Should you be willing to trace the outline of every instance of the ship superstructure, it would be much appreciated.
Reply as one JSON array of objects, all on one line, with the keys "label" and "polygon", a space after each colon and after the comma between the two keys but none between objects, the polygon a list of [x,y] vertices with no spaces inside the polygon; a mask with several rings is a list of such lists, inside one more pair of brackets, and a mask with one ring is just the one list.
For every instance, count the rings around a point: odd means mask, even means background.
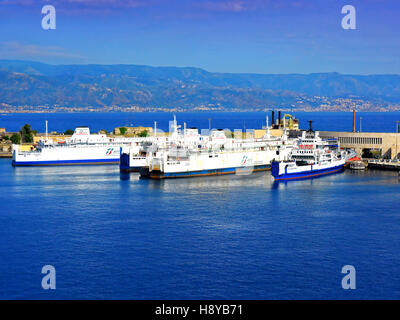
[{"label": "ship superstructure", "polygon": [[136,137],[138,138],[118,138],[108,137],[104,134],[91,134],[89,127],[77,127],[71,137],[64,140],[56,142],[46,136],[40,140],[35,149],[28,151],[24,151],[20,150],[19,145],[13,145],[13,155],[12,166],[65,165],[88,164],[118,164],[120,160],[120,148],[126,146],[136,146],[140,144],[148,138]]},{"label": "ship superstructure", "polygon": [[340,149],[338,141],[334,140],[323,140],[319,137],[319,133],[312,130],[310,120],[310,130],[302,132],[302,136],[298,139],[289,155],[289,159],[286,161],[273,161],[271,165],[271,172],[276,181],[284,180],[305,179],[340,172],[345,164],[346,160],[346,151]]},{"label": "ship superstructure", "polygon": [[121,154],[121,171],[139,171],[142,177],[157,179],[230,174],[236,173],[243,174],[269,169],[272,160],[284,160],[291,149],[291,142],[285,137],[270,137],[268,130],[265,136],[261,138],[236,138],[223,130],[213,130],[207,134],[199,134],[198,129],[192,128],[180,130],[175,118],[170,136],[157,140],[153,139],[152,143],[144,143],[138,148],[125,148]]}]

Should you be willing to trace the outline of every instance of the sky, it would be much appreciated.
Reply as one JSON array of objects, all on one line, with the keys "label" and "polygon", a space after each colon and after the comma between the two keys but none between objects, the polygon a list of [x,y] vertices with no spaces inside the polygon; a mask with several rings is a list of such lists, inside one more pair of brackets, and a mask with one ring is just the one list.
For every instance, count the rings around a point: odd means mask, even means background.
[{"label": "sky", "polygon": [[[131,64],[161,66],[198,67],[213,72],[250,73],[299,73],[338,72],[346,74],[400,74],[400,1],[395,0],[233,0],[29,0],[0,0],[0,59],[32,60],[53,64]],[[42,29],[42,8],[46,5],[53,5],[56,11],[56,29],[48,30]],[[356,29],[342,29],[342,8],[345,4],[355,7]]]}]

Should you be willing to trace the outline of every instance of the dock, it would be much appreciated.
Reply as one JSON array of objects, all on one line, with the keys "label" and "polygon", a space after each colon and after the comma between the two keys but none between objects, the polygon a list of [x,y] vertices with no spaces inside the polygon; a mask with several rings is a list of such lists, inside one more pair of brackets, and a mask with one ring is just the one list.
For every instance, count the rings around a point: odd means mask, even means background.
[{"label": "dock", "polygon": [[0,158],[12,158],[12,152],[0,152]]},{"label": "dock", "polygon": [[0,158],[12,158],[12,145],[9,141],[5,142],[4,141],[0,141]]},{"label": "dock", "polygon": [[387,166],[389,162],[393,162],[393,168],[398,168],[395,162],[399,159],[400,153],[400,136],[399,132],[400,126],[396,121],[396,132],[360,132],[362,131],[356,132],[356,111],[353,109],[353,128],[351,132],[320,131],[320,136],[326,139],[337,139],[339,142],[341,147],[355,150],[357,156],[365,160],[374,159],[380,159],[380,161],[374,161],[373,164],[379,167],[383,166]]},{"label": "dock", "polygon": [[387,160],[377,160],[373,159],[371,160],[367,160],[368,164],[368,168],[375,169],[382,169],[387,170],[400,171],[400,163],[399,161]]}]

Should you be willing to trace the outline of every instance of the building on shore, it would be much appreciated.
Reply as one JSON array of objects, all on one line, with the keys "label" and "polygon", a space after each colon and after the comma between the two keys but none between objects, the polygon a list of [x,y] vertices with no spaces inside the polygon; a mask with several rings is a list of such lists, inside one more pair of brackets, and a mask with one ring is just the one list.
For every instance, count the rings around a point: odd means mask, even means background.
[{"label": "building on shore", "polygon": [[361,132],[342,132],[324,131],[320,131],[320,136],[324,138],[333,138],[338,139],[341,147],[354,149],[357,153],[357,156],[364,158],[375,158],[394,159],[398,159],[400,151],[400,133],[383,133]]},{"label": "building on shore", "polygon": [[128,127],[124,126],[126,127],[118,127],[114,129],[114,134],[117,135],[121,135],[134,136],[142,134],[144,132],[148,132],[146,133],[150,134],[153,132],[153,128],[151,127],[141,127],[143,126],[135,127]]},{"label": "building on shore", "polygon": [[359,157],[364,158],[369,158],[398,159],[400,150],[400,137],[398,128],[396,133],[368,132],[356,132],[356,111],[353,109],[353,115],[352,132],[342,132],[320,131],[320,136],[326,138],[334,138],[338,140],[341,146],[341,147],[354,149]]}]

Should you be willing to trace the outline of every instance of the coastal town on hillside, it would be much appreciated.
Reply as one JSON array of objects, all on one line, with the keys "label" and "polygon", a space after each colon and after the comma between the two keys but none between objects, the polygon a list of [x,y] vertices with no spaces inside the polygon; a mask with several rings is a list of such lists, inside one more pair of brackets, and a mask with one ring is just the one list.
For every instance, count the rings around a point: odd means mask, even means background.
[{"label": "coastal town on hillside", "polygon": [[295,104],[287,105],[278,105],[250,106],[246,108],[230,107],[223,106],[219,103],[214,104],[210,103],[206,104],[173,107],[161,106],[142,106],[138,105],[124,106],[114,105],[108,106],[104,105],[98,106],[77,106],[53,105],[48,104],[35,106],[29,105],[11,105],[5,102],[0,103],[0,113],[51,113],[62,112],[66,113],[81,112],[197,112],[201,111],[236,112],[263,112],[278,109],[284,111],[330,111],[332,112],[357,110],[362,111],[380,112],[385,111],[400,111],[400,103],[392,103],[375,101],[359,98],[332,98],[324,96],[315,96],[311,97],[300,97]]}]

